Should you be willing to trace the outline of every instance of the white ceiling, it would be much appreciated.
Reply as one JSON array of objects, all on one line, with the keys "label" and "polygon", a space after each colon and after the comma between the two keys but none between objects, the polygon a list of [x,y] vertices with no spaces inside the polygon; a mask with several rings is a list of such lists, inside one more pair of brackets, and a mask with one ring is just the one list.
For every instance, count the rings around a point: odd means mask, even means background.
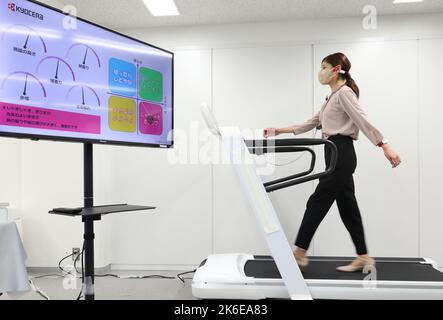
[{"label": "white ceiling", "polygon": [[218,24],[275,21],[305,19],[350,17],[363,16],[362,10],[365,5],[370,4],[375,5],[379,15],[392,15],[430,13],[443,12],[443,0],[425,0],[421,3],[403,4],[394,5],[392,0],[265,0],[175,0],[181,15],[170,17],[153,17],[144,5],[142,0],[41,0],[42,2],[51,3],[57,2],[63,5],[73,4],[77,9],[77,15],[86,19],[105,26],[116,29],[153,27]]}]

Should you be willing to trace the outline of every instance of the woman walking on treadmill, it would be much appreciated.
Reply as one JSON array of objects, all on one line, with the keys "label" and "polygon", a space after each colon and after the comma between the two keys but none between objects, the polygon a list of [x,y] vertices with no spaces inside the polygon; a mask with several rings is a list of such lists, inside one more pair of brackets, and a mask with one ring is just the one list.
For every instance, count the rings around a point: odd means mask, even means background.
[{"label": "woman walking on treadmill", "polygon": [[[335,53],[323,59],[318,77],[321,84],[330,86],[331,93],[319,112],[311,119],[304,123],[284,128],[270,128],[264,129],[264,137],[266,138],[286,133],[300,134],[318,127],[322,127],[322,137],[335,143],[338,150],[338,157],[335,171],[331,175],[319,179],[319,183],[316,189],[307,202],[306,209],[295,243],[294,257],[301,269],[305,268],[310,263],[306,253],[316,230],[335,200],[342,220],[349,233],[356,248],[357,256],[349,265],[338,267],[337,270],[345,272],[361,271],[365,266],[374,265],[375,261],[369,257],[366,244],[362,220],[355,195],[353,176],[357,162],[353,141],[358,139],[360,129],[374,145],[380,147],[394,169],[401,161],[399,156],[383,137],[382,133],[371,124],[359,103],[359,89],[350,74],[351,64],[348,58],[342,53]],[[328,166],[331,154],[329,148],[325,146],[325,161]]]}]

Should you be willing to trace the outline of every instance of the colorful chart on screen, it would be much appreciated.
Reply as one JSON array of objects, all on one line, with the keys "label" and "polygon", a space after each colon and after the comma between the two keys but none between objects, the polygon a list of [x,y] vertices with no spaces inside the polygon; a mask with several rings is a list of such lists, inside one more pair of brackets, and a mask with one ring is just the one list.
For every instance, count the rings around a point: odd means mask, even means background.
[{"label": "colorful chart on screen", "polygon": [[90,141],[120,144],[172,145],[173,111],[173,54],[169,52],[130,38],[81,20],[75,20],[59,12],[30,1],[19,0],[0,3],[0,135],[83,141]]}]

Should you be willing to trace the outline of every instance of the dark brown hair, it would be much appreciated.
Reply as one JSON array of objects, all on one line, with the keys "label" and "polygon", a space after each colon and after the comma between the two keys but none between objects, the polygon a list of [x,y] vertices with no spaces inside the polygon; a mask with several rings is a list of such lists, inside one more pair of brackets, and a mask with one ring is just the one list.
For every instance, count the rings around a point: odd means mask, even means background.
[{"label": "dark brown hair", "polygon": [[341,66],[341,70],[345,71],[345,74],[340,74],[341,78],[346,80],[346,85],[352,89],[359,99],[360,93],[360,92],[359,88],[349,72],[351,68],[351,63],[345,54],[341,53],[335,53],[330,55],[329,55],[323,59],[322,63],[325,62],[335,67],[339,65]]}]

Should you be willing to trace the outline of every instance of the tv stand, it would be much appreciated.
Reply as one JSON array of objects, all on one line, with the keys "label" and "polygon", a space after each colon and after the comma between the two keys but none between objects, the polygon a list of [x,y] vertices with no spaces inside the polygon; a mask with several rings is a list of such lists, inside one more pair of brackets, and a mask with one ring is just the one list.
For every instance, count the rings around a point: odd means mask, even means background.
[{"label": "tv stand", "polygon": [[84,258],[85,262],[83,284],[83,292],[86,300],[95,300],[94,285],[94,221],[101,220],[101,216],[107,214],[121,212],[125,212],[147,210],[155,209],[155,207],[147,206],[141,206],[122,204],[99,206],[93,206],[93,147],[92,143],[84,143],[84,206],[81,211],[73,213],[57,211],[52,210],[48,213],[53,214],[69,216],[73,217],[77,216],[81,216],[84,224]]}]

